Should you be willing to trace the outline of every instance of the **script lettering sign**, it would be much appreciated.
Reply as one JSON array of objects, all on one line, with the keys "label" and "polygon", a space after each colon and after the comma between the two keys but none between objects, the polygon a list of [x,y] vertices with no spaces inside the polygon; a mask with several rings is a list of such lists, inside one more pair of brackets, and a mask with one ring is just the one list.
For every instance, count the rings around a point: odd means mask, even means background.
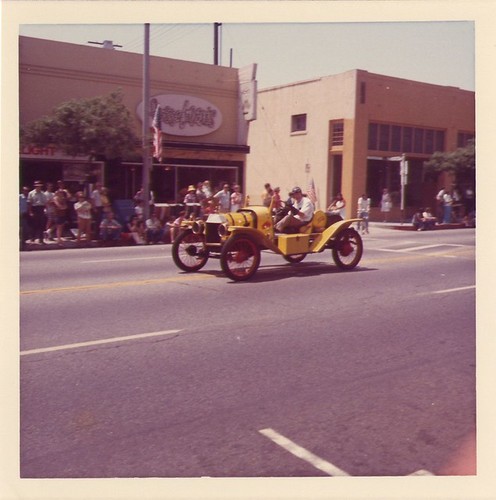
[{"label": "script lettering sign", "polygon": [[[160,127],[163,133],[171,135],[184,136],[199,136],[209,134],[218,129],[222,123],[222,113],[215,105],[203,99],[192,96],[172,94],[154,96],[150,99],[149,114],[150,126],[154,125],[152,119],[160,117]],[[143,118],[143,106],[141,102],[137,109],[137,113],[142,120]],[[160,107],[160,113],[156,114],[157,107]]]}]

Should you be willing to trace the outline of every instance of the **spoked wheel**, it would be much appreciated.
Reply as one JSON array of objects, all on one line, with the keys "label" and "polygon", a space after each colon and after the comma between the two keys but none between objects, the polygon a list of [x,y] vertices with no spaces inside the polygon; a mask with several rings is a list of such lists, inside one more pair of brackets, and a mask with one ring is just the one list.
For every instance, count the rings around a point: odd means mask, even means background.
[{"label": "spoked wheel", "polygon": [[172,248],[172,256],[176,266],[184,271],[189,272],[197,271],[205,265],[209,256],[209,252],[205,244],[205,237],[201,234],[195,234],[190,230],[186,230],[179,235],[174,241]]},{"label": "spoked wheel", "polygon": [[234,236],[226,242],[222,250],[220,259],[222,271],[232,280],[237,281],[246,280],[253,276],[259,267],[260,261],[260,250],[257,244],[252,238],[245,236]]},{"label": "spoked wheel", "polygon": [[352,228],[348,228],[339,233],[334,242],[334,245],[332,249],[332,253],[334,261],[338,267],[348,270],[356,267],[362,257],[363,249],[363,242],[358,232]]},{"label": "spoked wheel", "polygon": [[306,256],[307,254],[304,253],[302,254],[285,255],[283,256],[286,261],[290,263],[298,263],[302,261]]}]

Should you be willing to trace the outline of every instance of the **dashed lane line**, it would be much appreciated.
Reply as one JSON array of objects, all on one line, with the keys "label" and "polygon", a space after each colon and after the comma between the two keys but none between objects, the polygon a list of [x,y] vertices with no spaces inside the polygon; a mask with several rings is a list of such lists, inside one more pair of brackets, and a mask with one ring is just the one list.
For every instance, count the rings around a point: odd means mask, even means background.
[{"label": "dashed lane line", "polygon": [[115,337],[84,342],[54,346],[45,348],[32,349],[19,352],[21,356],[44,353],[65,350],[86,347],[111,343],[116,343],[141,339],[174,334],[179,332],[182,330],[168,330],[164,331],[161,331],[127,336]]},{"label": "dashed lane line", "polygon": [[171,282],[179,282],[195,280],[199,280],[216,277],[213,275],[203,274],[199,275],[192,274],[185,276],[177,276],[168,278],[148,279],[144,280],[124,281],[119,282],[84,285],[80,285],[69,287],[50,288],[44,289],[27,290],[19,292],[21,295],[44,294],[58,292],[75,292],[85,290],[106,289],[110,288],[159,284]]},{"label": "dashed lane line", "polygon": [[258,431],[263,435],[295,456],[309,463],[316,468],[331,476],[350,476],[346,472],[342,470],[295,443],[289,439],[270,428],[266,428]]},{"label": "dashed lane line", "polygon": [[[260,433],[290,453],[310,464],[317,469],[331,476],[335,476],[350,477],[348,473],[329,462],[319,457],[311,452],[300,446],[271,428],[268,428],[259,430]],[[421,469],[408,475],[410,476],[433,476],[434,474],[429,471]]]},{"label": "dashed lane line", "polygon": [[471,285],[469,286],[459,287],[450,289],[438,290],[437,291],[423,292],[418,295],[421,295],[440,294],[456,292],[474,289],[476,288],[476,285]]}]

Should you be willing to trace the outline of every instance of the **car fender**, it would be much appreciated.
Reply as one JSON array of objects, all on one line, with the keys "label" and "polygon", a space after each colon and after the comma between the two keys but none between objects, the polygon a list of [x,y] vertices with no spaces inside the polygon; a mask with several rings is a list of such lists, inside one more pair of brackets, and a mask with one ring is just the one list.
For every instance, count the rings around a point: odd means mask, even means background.
[{"label": "car fender", "polygon": [[335,238],[338,234],[352,225],[353,223],[363,221],[359,218],[354,219],[348,219],[337,222],[333,224],[327,228],[315,238],[313,242],[310,247],[309,251],[313,253],[320,252],[326,245],[330,239]]}]

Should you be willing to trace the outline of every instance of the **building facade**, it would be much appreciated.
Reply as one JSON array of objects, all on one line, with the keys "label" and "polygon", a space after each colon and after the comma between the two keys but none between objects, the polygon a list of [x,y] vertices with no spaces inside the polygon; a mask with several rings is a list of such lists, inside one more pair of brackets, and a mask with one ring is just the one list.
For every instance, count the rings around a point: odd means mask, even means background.
[{"label": "building facade", "polygon": [[[374,74],[361,70],[353,70],[344,73],[258,91],[257,120],[251,124],[249,132],[250,155],[248,161],[247,191],[258,201],[265,182],[280,186],[283,195],[295,185],[300,185],[304,191],[312,182],[316,190],[318,208],[325,209],[336,194],[341,191],[347,203],[346,217],[356,217],[356,201],[365,192],[372,200],[371,220],[377,220],[381,217],[379,209],[382,190],[387,187],[393,198],[392,217],[398,220],[420,206],[433,206],[435,195],[440,187],[451,187],[452,179],[442,175],[436,182],[424,177],[423,164],[436,151],[449,152],[466,145],[467,141],[475,138],[475,93],[469,91]],[[402,160],[409,170],[402,182],[401,172]]]},{"label": "building facade", "polygon": [[[20,36],[19,41],[19,109],[21,126],[52,113],[54,108],[69,100],[102,96],[118,91],[122,92],[124,104],[135,118],[137,136],[142,137],[142,119],[148,119],[151,128],[155,109],[158,103],[162,110],[162,142],[163,156],[161,161],[154,159],[150,176],[150,185],[158,202],[169,203],[179,201],[186,186],[209,179],[213,186],[226,182],[245,185],[248,122],[243,111],[242,93],[240,85],[243,72],[239,69],[150,56],[150,102],[148,107],[143,104],[143,55],[114,50],[52,41]],[[138,143],[136,157],[110,161],[89,162],[88,158],[69,157],[51,146],[42,148],[27,144],[22,147],[20,153],[20,183],[30,186],[36,178],[48,183],[63,179],[69,188],[78,189],[89,182],[101,181],[108,186],[113,199],[130,199],[140,189],[142,181],[142,151]],[[152,147],[150,134],[150,152]]]}]

